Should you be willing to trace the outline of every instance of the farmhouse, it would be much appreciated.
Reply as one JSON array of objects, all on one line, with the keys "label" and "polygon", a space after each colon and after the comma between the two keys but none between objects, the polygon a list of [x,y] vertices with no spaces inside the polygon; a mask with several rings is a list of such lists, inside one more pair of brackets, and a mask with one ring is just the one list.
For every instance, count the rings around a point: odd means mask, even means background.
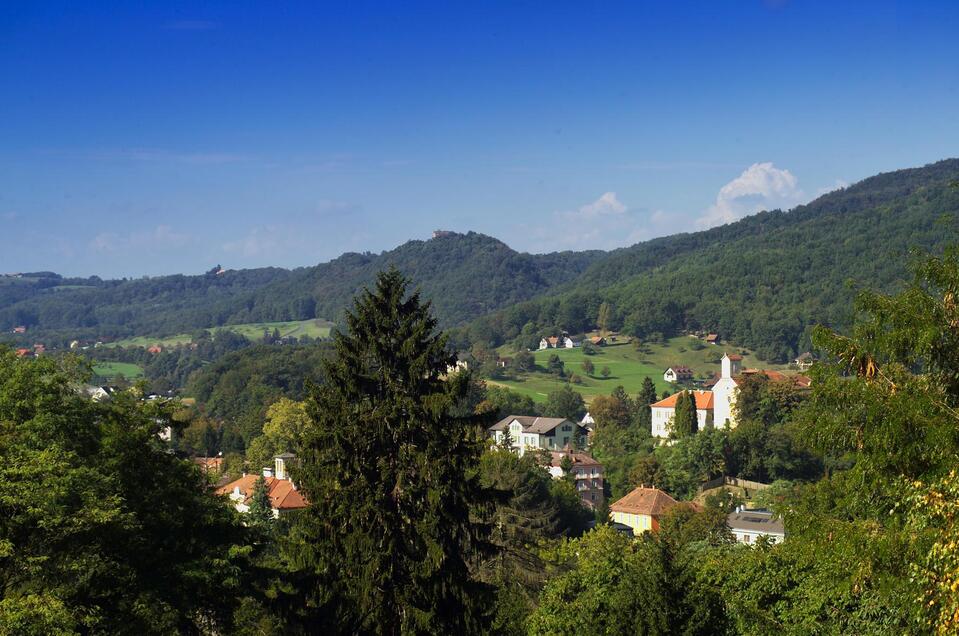
[{"label": "farmhouse", "polygon": [[720,340],[718,334],[713,333],[707,334],[705,338],[705,342],[709,344],[719,344]]},{"label": "farmhouse", "polygon": [[551,336],[542,338],[539,345],[539,349],[542,350],[549,348],[557,348],[560,344],[560,337]]},{"label": "farmhouse", "polygon": [[547,418],[543,417],[510,415],[487,429],[496,444],[501,444],[507,430],[512,441],[512,448],[522,455],[527,451],[540,449],[553,450],[560,450],[575,445],[576,438],[587,434],[586,429],[580,425],[563,418]]},{"label": "farmhouse", "polygon": [[601,347],[608,345],[606,338],[602,336],[594,336],[589,339],[589,341],[592,345]]},{"label": "farmhouse", "polygon": [[[681,394],[677,393],[651,405],[652,431],[652,436],[663,438],[668,437],[678,398]],[[692,391],[696,404],[698,426],[700,430],[704,429],[712,418],[714,410],[714,394],[710,391],[698,391]]]},{"label": "farmhouse", "polygon": [[641,487],[636,488],[625,496],[610,505],[611,517],[613,522],[622,524],[631,528],[636,536],[648,531],[656,533],[659,529],[659,523],[662,516],[673,506],[680,504],[661,489]]},{"label": "farmhouse", "polygon": [[574,340],[568,336],[564,336],[562,339],[562,348],[574,348],[580,346],[579,342]]},{"label": "farmhouse", "polygon": [[[263,477],[273,514],[277,518],[290,511],[308,507],[308,502],[296,488],[295,484],[290,480],[286,468],[286,463],[295,457],[291,453],[276,455],[274,468],[263,468]],[[253,474],[245,474],[239,479],[226,484],[216,490],[217,494],[228,495],[237,510],[242,513],[248,512],[259,475]]]},{"label": "farmhouse", "polygon": [[671,383],[684,382],[691,380],[693,377],[693,371],[688,366],[682,365],[668,368],[664,373],[664,381]]},{"label": "farmhouse", "polygon": [[18,334],[22,334],[26,333],[28,327],[24,326],[17,326],[13,328],[13,333]]}]

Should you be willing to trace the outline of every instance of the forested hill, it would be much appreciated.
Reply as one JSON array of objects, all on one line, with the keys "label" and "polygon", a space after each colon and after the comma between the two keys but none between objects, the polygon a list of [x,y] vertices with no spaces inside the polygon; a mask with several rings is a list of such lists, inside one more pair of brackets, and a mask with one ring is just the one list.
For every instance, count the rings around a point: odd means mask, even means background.
[{"label": "forested hill", "polygon": [[594,327],[599,305],[605,301],[613,305],[613,327],[641,337],[701,329],[718,332],[723,337],[756,350],[765,359],[783,361],[810,347],[808,334],[811,327],[819,322],[841,329],[851,323],[850,302],[858,285],[892,292],[905,280],[910,248],[938,252],[946,243],[959,241],[959,160],[950,159],[920,168],[880,174],[786,212],[765,212],[707,231],[666,237],[618,250],[594,264],[562,294],[521,304],[476,321],[469,330],[456,335],[461,345],[469,341],[496,345],[513,340],[519,347],[532,346],[544,332],[562,329],[578,333]]},{"label": "forested hill", "polygon": [[20,325],[28,326],[28,338],[121,337],[133,335],[166,335],[231,324],[323,318],[336,321],[357,291],[372,281],[376,272],[394,265],[412,278],[434,304],[435,313],[443,327],[460,324],[484,314],[535,297],[575,278],[597,259],[606,255],[602,252],[566,252],[541,255],[520,254],[494,238],[471,232],[467,234],[451,234],[427,241],[410,241],[393,250],[379,254],[346,254],[328,263],[292,270],[271,268],[217,272],[217,268],[198,276],[169,276],[135,280],[65,279],[48,272],[28,274],[18,278],[0,278],[0,334]]}]

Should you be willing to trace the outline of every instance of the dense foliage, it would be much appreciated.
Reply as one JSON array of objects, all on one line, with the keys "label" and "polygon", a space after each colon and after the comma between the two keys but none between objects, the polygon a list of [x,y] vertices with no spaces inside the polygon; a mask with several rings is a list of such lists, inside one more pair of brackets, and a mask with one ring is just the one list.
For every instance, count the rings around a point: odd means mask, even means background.
[{"label": "dense foliage", "polygon": [[211,494],[195,466],[170,454],[157,435],[170,422],[170,413],[156,403],[140,403],[133,394],[122,394],[106,406],[84,398],[74,389],[82,376],[50,359],[24,360],[0,349],[0,590],[0,634],[134,633],[157,634],[228,631],[243,588],[245,568],[250,551],[235,512]]}]

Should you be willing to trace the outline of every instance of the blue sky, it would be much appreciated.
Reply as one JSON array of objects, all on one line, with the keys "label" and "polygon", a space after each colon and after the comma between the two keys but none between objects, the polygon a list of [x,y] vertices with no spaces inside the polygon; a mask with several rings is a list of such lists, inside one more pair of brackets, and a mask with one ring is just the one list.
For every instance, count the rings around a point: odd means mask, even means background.
[{"label": "blue sky", "polygon": [[381,251],[438,228],[489,233],[524,251],[618,247],[657,236],[709,227],[767,207],[788,207],[880,171],[917,166],[959,153],[959,2],[628,2],[395,3],[233,2],[3,2],[0,14],[0,272],[50,269],[72,275],[133,276],[203,271],[218,263],[231,267],[311,265],[349,251]]}]

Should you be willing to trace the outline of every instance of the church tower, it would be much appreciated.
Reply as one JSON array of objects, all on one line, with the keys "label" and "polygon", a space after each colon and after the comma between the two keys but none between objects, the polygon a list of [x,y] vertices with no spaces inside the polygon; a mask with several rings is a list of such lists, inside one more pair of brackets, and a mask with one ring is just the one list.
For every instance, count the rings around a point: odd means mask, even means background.
[{"label": "church tower", "polygon": [[721,377],[713,387],[714,399],[714,421],[716,427],[724,427],[728,421],[730,428],[736,427],[734,412],[735,396],[737,385],[735,379],[741,372],[742,357],[736,354],[724,354],[721,361]]}]

